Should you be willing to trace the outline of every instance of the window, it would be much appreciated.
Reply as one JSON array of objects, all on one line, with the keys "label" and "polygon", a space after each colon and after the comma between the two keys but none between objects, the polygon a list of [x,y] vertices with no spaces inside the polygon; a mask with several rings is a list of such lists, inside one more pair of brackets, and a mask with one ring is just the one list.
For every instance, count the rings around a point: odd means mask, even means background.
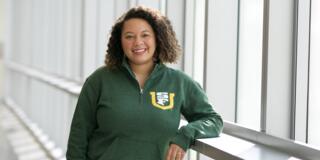
[{"label": "window", "polygon": [[206,12],[205,0],[201,0],[195,1],[189,0],[191,1],[186,1],[186,10],[185,21],[186,19],[185,26],[185,35],[184,58],[184,71],[192,77],[203,87],[204,68],[204,64],[205,30],[205,10]]},{"label": "window", "polygon": [[239,22],[239,32],[238,67],[237,90],[237,122],[248,127],[258,130],[260,129],[261,91],[262,52],[262,44],[263,22],[263,0],[250,0],[248,1],[240,1]]},{"label": "window", "polygon": [[319,72],[320,66],[320,45],[319,47],[320,39],[320,1],[312,1],[311,4],[311,13],[310,46],[310,55],[309,88],[309,110],[308,115],[309,113],[308,123],[309,121],[308,130],[308,143],[320,147],[320,129],[319,125],[320,119],[319,113],[320,115],[320,70]]}]

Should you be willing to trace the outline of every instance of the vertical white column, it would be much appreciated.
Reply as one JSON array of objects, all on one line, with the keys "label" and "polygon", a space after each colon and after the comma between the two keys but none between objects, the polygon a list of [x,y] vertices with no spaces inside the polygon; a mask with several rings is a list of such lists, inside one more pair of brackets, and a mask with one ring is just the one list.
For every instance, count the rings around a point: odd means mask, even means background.
[{"label": "vertical white column", "polygon": [[194,30],[194,47],[193,54],[194,54],[193,58],[194,64],[193,69],[194,67],[193,74],[193,78],[202,86],[203,86],[204,70],[204,61],[205,49],[204,51],[205,43],[205,25],[206,11],[205,0],[197,0],[195,6],[195,14],[194,25],[195,23]]},{"label": "vertical white column", "polygon": [[185,12],[184,43],[185,41],[183,52],[184,50],[183,58],[184,61],[183,66],[184,70],[188,75],[192,77],[203,87],[204,65],[204,61],[205,49],[204,51],[205,43],[205,33],[206,11],[205,0],[196,1],[188,0],[185,3]]},{"label": "vertical white column", "polygon": [[[166,3],[167,7],[166,12],[167,16],[170,20],[172,24],[174,30],[176,34],[178,41],[182,48],[184,48],[184,30],[185,10],[184,6],[185,1],[183,0],[176,0],[172,1],[168,0]],[[182,61],[183,57],[180,57],[180,58],[177,63],[178,64],[172,64],[168,65],[170,66],[177,69],[182,69],[183,62]]]},{"label": "vertical white column", "polygon": [[220,113],[224,120],[235,121],[235,112],[236,78],[237,37],[238,19],[238,1],[230,0],[226,0],[222,1],[208,1],[208,10],[207,43],[206,75],[205,85],[207,90],[206,91],[210,99],[215,106],[216,111]]},{"label": "vertical white column", "polygon": [[82,78],[84,79],[93,72],[96,68],[97,45],[97,28],[98,20],[97,16],[98,10],[98,0],[84,0],[84,14],[85,12],[84,19],[84,27],[83,48],[83,63],[82,61],[83,69],[83,76]]},{"label": "vertical white column", "polygon": [[[42,9],[43,19],[43,34],[41,37],[43,48],[41,55],[39,55],[40,58],[42,62],[41,65],[44,72],[49,72],[50,70],[49,64],[52,60],[50,58],[52,53],[51,49],[53,48],[52,45],[53,40],[52,39],[52,28],[51,30],[53,23],[52,25],[53,17],[51,16],[51,12],[50,8],[52,7],[50,0],[44,0],[43,3]],[[35,57],[34,59],[36,59]]]},{"label": "vertical white column", "polygon": [[193,75],[194,65],[193,61],[194,53],[194,31],[195,25],[194,21],[195,17],[195,7],[194,9],[195,3],[194,5],[195,1],[193,0],[186,0],[185,3],[185,18],[184,37],[183,56],[183,69],[186,74],[188,74],[191,78]]},{"label": "vertical white column", "polygon": [[104,65],[104,62],[107,48],[107,44],[109,40],[111,30],[114,23],[115,22],[114,17],[114,13],[115,11],[113,5],[114,7],[114,0],[110,0],[106,1],[104,0],[100,0],[99,8],[100,6],[99,12],[99,16],[98,22],[99,20],[98,29],[98,53],[97,62],[98,66]]},{"label": "vertical white column", "polygon": [[296,87],[295,116],[295,140],[303,142],[307,142],[307,120],[308,98],[308,93],[309,71],[309,35],[310,29],[309,31],[310,23],[310,0],[299,0],[298,13],[298,25],[297,53]]},{"label": "vertical white column", "polygon": [[75,57],[78,55],[82,53],[78,52],[80,53],[74,53],[75,51],[75,42],[77,42],[74,38],[75,33],[74,30],[75,29],[80,25],[75,23],[75,18],[73,14],[76,9],[77,9],[77,4],[76,6],[73,0],[68,0],[63,2],[66,10],[65,12],[65,16],[63,25],[65,32],[64,36],[65,44],[64,51],[65,67],[63,71],[63,75],[64,74],[66,78],[72,79],[76,79],[73,76],[72,69],[73,67],[71,66],[75,65],[77,60],[80,61]]},{"label": "vertical white column", "polygon": [[85,15],[84,8],[84,0],[73,0],[73,6],[70,6],[73,8],[73,12],[72,15],[74,24],[73,25],[73,45],[74,43],[73,53],[74,61],[72,67],[72,77],[74,77],[74,80],[79,81],[81,81],[82,77],[81,78],[82,72],[81,66],[83,66],[83,63],[82,56],[84,52],[83,48],[84,36],[84,13]]},{"label": "vertical white column", "polygon": [[55,69],[54,67],[57,63],[56,47],[57,41],[56,31],[57,19],[55,13],[56,12],[57,12],[56,8],[56,4],[55,1],[49,0],[48,0],[47,7],[48,10],[47,11],[48,15],[47,20],[48,18],[47,30],[48,34],[47,35],[47,45],[48,43],[47,50],[46,54],[47,53],[45,57],[46,61],[46,63],[44,63],[45,67],[46,69],[47,67],[47,72],[51,73],[55,73]]},{"label": "vertical white column", "polygon": [[320,39],[320,19],[319,21],[320,13],[320,1],[314,0],[312,1],[311,2],[312,6],[311,7],[311,23],[310,46],[310,63],[309,96],[309,114],[308,123],[309,121],[308,130],[308,142],[311,144],[315,145],[320,146],[320,130],[319,126],[320,118],[319,114],[320,112],[320,78],[320,74],[319,70],[320,66],[320,45],[319,47]]},{"label": "vertical white column", "polygon": [[258,130],[260,129],[261,89],[262,54],[263,16],[263,0],[251,0],[247,1],[240,1],[239,22],[239,38],[238,61],[238,76],[237,87],[238,85],[237,94],[237,122],[248,127],[253,128]]},{"label": "vertical white column", "polygon": [[[13,2],[15,1],[9,0],[5,0],[4,3],[4,11],[5,15],[4,20],[4,39],[3,58],[3,62],[5,63],[9,62],[12,58],[11,57],[13,53],[12,52],[13,42],[12,36],[13,38],[13,21],[14,15],[13,10]],[[10,87],[12,82],[11,81],[11,77],[10,72],[7,68],[5,71],[4,69],[4,74],[6,74],[6,75],[3,80],[2,85],[3,83],[3,92],[2,94],[4,98],[6,98],[10,96],[10,94],[12,91]]]},{"label": "vertical white column", "polygon": [[15,39],[20,43],[18,45],[21,47],[17,48],[17,53],[19,56],[19,60],[18,62],[25,65],[29,65],[30,63],[30,56],[27,54],[32,54],[31,46],[32,42],[30,39],[33,39],[32,32],[32,22],[31,24],[32,16],[32,1],[30,0],[26,0],[28,1],[20,1],[16,4],[19,6],[19,10],[15,10],[19,13],[18,29],[19,39]]},{"label": "vertical white column", "polygon": [[65,27],[66,9],[66,5],[65,0],[55,0],[54,2],[56,5],[55,11],[56,23],[56,50],[55,57],[56,62],[53,67],[54,69],[55,67],[55,73],[60,76],[62,77],[65,76],[64,73],[66,64],[65,45],[66,40],[65,38],[66,32]]},{"label": "vertical white column", "polygon": [[292,66],[292,59],[293,45],[292,41],[293,35],[293,25],[294,15],[293,17],[294,2],[291,0],[284,0],[280,1],[274,0],[270,0],[269,21],[268,60],[267,86],[267,90],[266,125],[266,133],[277,136],[283,138],[289,138],[290,134],[290,126],[291,100]]}]

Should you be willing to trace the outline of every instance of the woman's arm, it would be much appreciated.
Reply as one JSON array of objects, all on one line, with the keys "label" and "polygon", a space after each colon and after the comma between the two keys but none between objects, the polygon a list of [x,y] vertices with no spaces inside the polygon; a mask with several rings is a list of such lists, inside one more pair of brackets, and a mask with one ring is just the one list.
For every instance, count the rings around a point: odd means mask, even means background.
[{"label": "woman's arm", "polygon": [[96,92],[89,82],[88,79],[83,86],[80,94],[78,100],[71,125],[70,133],[68,143],[66,156],[68,160],[85,160],[87,157],[87,150],[88,146],[89,138],[92,133],[94,128],[96,127],[95,114],[95,110],[98,96]]},{"label": "woman's arm", "polygon": [[183,107],[181,111],[184,116],[189,123],[185,126],[181,127],[176,135],[171,142],[178,145],[186,151],[190,146],[192,144],[193,144],[195,139],[201,138],[218,137],[221,132],[223,127],[223,123],[222,119],[220,115],[214,111],[213,106],[209,102],[206,94],[199,84],[193,81],[193,83],[189,83],[185,94],[186,96],[185,102]]}]

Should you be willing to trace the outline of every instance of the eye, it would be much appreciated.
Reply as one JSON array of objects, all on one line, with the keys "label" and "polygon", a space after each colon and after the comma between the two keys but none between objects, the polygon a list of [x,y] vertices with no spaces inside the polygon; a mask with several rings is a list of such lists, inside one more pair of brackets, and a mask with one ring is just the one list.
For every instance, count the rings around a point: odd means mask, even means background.
[{"label": "eye", "polygon": [[131,35],[127,35],[126,34],[125,39],[131,39],[135,36]]},{"label": "eye", "polygon": [[151,35],[146,33],[141,36],[143,37],[149,37]]}]

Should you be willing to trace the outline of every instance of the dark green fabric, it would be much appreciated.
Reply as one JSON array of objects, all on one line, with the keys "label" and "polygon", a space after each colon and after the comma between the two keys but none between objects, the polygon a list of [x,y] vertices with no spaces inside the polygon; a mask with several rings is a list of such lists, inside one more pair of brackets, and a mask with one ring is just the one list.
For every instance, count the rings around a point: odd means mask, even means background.
[{"label": "dark green fabric", "polygon": [[[143,91],[141,91],[138,83],[128,65],[125,62],[122,67],[118,69],[110,70],[105,67],[101,67],[88,77],[81,91],[72,121],[67,150],[67,160],[163,160],[165,156],[170,143],[174,143],[186,150],[191,146],[196,138],[216,137],[220,134],[223,124],[221,117],[213,110],[213,106],[208,101],[208,99],[201,87],[183,72],[169,68],[162,64],[157,64],[145,84]],[[189,123],[179,129],[180,115],[182,114]],[[152,95],[154,95],[154,103],[152,103]],[[173,101],[170,101],[170,95],[172,96]]]}]

